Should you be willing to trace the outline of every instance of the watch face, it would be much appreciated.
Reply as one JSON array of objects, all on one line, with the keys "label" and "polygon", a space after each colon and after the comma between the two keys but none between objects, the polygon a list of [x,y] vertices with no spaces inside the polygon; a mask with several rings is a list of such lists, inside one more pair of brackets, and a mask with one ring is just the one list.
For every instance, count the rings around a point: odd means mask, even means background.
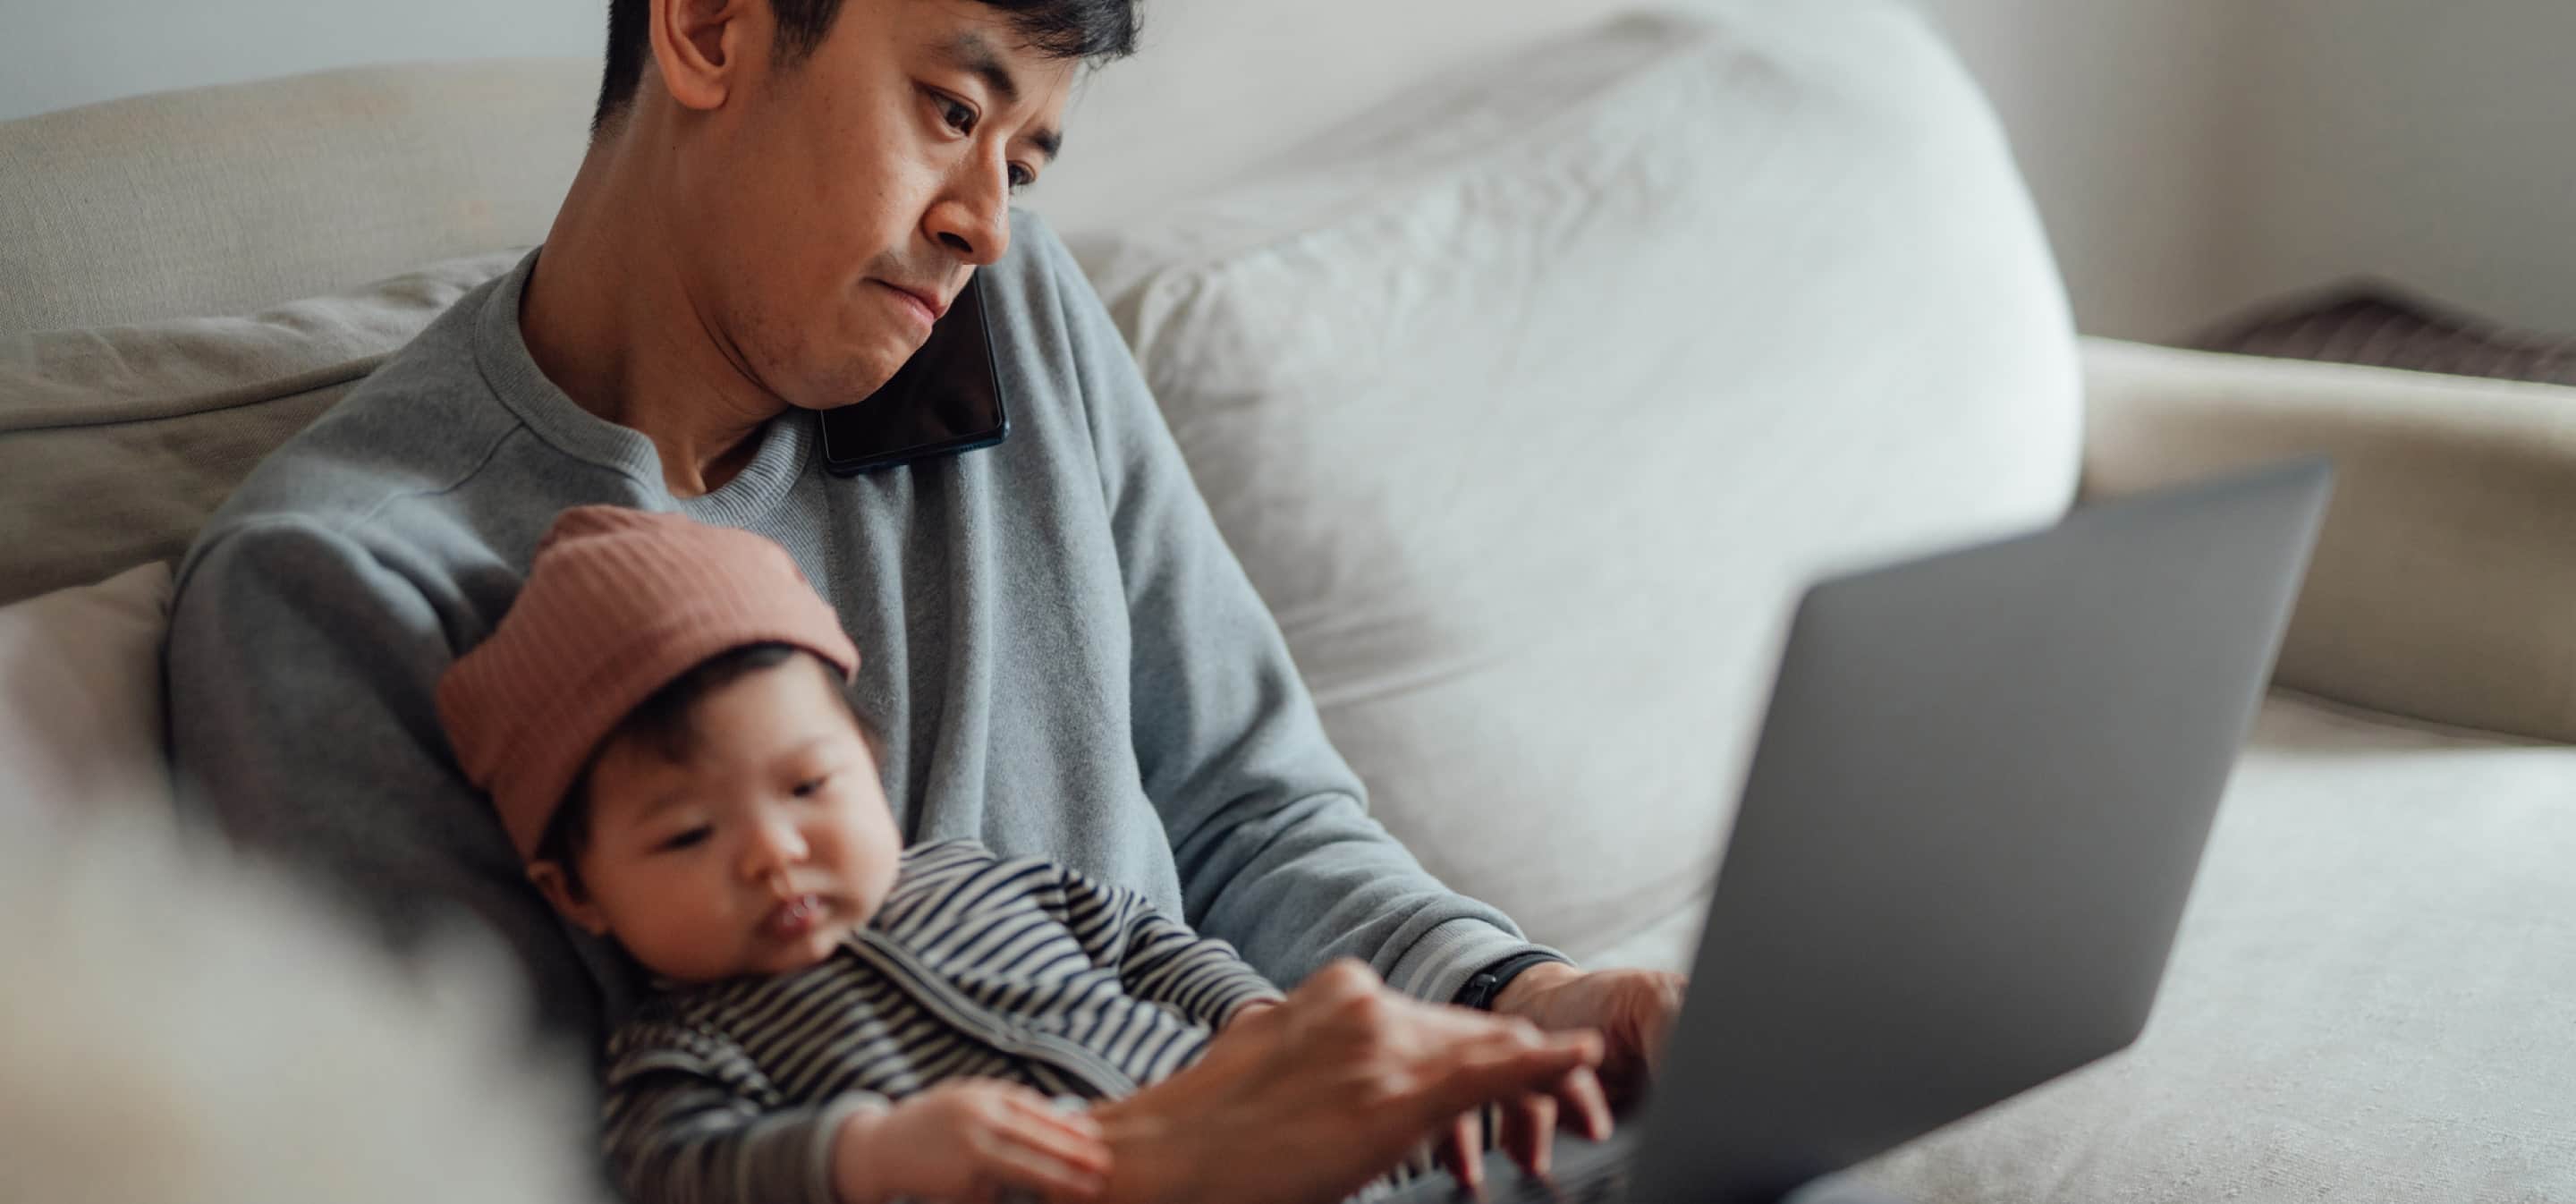
[{"label": "watch face", "polygon": [[1480,971],[1471,976],[1459,994],[1458,1003],[1462,1006],[1481,1009],[1488,1007],[1498,983],[1496,976],[1489,971]]}]

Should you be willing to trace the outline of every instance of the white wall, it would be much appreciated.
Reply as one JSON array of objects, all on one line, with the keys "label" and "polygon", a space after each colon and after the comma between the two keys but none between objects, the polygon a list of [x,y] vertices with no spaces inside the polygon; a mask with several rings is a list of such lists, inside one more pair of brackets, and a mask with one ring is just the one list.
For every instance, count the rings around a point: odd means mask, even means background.
[{"label": "white wall", "polygon": [[2085,330],[2152,339],[2191,333],[2246,305],[2371,274],[2512,325],[2575,334],[2576,329],[2576,0],[1915,0],[1944,25],[1999,107],[2050,230]]},{"label": "white wall", "polygon": [[2223,279],[2220,195],[2230,184],[2230,108],[2247,49],[2240,30],[2246,0],[1916,0],[1942,27],[1998,109],[2050,232],[2081,328],[2093,333],[2153,339],[2192,327],[2211,311]]},{"label": "white wall", "polygon": [[2267,53],[2247,83],[2248,146],[2225,189],[2222,296],[2233,302],[2365,273],[2376,274],[2510,324],[2576,335],[2576,3],[2571,0],[2265,0],[2252,33]]},{"label": "white wall", "polygon": [[530,55],[601,55],[605,36],[606,0],[0,0],[0,120],[150,91],[233,82],[385,61]]}]

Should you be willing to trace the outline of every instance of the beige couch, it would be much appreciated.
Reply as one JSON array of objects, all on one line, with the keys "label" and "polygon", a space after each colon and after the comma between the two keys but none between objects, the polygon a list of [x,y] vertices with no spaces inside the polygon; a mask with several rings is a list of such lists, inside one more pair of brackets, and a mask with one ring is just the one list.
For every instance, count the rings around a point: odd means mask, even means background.
[{"label": "beige couch", "polygon": [[[1919,1201],[2576,1200],[2576,873],[2576,640],[2556,586],[2576,571],[2576,391],[2201,355],[2073,337],[2045,245],[1992,118],[1936,38],[1892,4],[1838,2],[1731,10],[1712,25],[1631,22],[1471,69],[1274,157],[1253,179],[1181,190],[1152,208],[1096,184],[1033,199],[1073,244],[1131,340],[1212,507],[1274,611],[1379,813],[1443,875],[1596,964],[1677,964],[1687,953],[1790,597],[1817,572],[2048,521],[2084,490],[2111,494],[2301,450],[2334,452],[2342,485],[2278,678],[2236,778],[2155,1017],[2136,1049],[1891,1154],[1869,1173]],[[251,462],[330,403],[444,305],[540,236],[578,153],[591,67],[529,61],[378,69],[137,99],[0,126],[0,605],[0,651],[0,823],[41,831],[66,814],[160,805],[153,651],[167,559]],[[1130,166],[1147,162],[1150,72],[1111,90],[1076,114],[1077,143]]]}]

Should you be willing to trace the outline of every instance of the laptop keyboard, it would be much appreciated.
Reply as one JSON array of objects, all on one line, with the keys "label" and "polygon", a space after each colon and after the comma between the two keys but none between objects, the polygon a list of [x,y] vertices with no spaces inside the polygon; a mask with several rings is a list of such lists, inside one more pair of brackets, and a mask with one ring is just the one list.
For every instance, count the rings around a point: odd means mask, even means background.
[{"label": "laptop keyboard", "polygon": [[[1625,1144],[1596,1146],[1562,1139],[1553,1173],[1547,1180],[1525,1176],[1498,1153],[1488,1155],[1485,1204],[1623,1204],[1627,1196],[1631,1149]],[[1475,1200],[1444,1173],[1436,1174],[1393,1197],[1387,1204],[1471,1204]]]},{"label": "laptop keyboard", "polygon": [[1559,1175],[1551,1181],[1525,1180],[1527,1185],[1544,1193],[1535,1197],[1518,1197],[1558,1201],[1568,1204],[1619,1204],[1627,1197],[1628,1165],[1624,1160],[1604,1160],[1585,1169],[1576,1176]]},{"label": "laptop keyboard", "polygon": [[[1606,1141],[1594,1142],[1572,1133],[1558,1133],[1555,1138],[1550,1178],[1540,1179],[1524,1175],[1501,1150],[1487,1149],[1484,1159],[1485,1204],[1625,1204],[1640,1133],[1637,1127],[1626,1123]],[[1384,1195],[1362,1195],[1374,1204],[1479,1204],[1445,1172],[1426,1168],[1409,1182]]]}]

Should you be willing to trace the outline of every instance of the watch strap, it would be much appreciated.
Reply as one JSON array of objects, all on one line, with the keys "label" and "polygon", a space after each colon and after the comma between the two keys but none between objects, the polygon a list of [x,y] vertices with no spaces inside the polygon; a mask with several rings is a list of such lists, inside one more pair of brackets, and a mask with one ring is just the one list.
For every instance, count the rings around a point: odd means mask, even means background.
[{"label": "watch strap", "polygon": [[1472,974],[1453,999],[1455,1005],[1480,1010],[1490,1010],[1495,1000],[1509,983],[1522,972],[1534,966],[1551,962],[1563,963],[1567,960],[1556,954],[1540,950],[1526,950],[1480,969]]}]

